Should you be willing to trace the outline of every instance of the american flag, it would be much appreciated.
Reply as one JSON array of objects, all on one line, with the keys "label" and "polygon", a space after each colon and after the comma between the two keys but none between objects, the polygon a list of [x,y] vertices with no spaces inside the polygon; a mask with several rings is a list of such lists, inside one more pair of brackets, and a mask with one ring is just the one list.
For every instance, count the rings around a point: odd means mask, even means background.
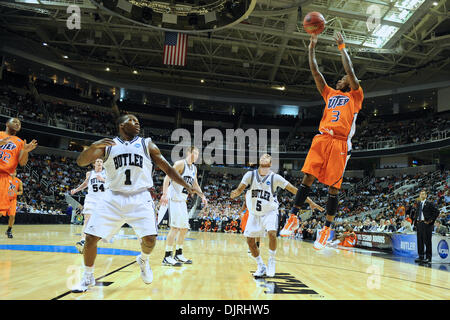
[{"label": "american flag", "polygon": [[164,53],[164,64],[170,65],[174,65],[185,66],[186,64],[186,58],[188,35],[186,34],[174,32],[165,32]]}]

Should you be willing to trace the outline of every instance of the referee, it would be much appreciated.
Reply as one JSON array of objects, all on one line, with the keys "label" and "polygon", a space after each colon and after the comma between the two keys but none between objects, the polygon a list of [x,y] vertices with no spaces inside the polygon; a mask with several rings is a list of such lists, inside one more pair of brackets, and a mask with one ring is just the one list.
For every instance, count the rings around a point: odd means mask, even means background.
[{"label": "referee", "polygon": [[[419,201],[417,205],[415,212],[414,221],[416,225],[417,236],[418,252],[419,257],[414,261],[417,263],[430,263],[432,258],[432,234],[434,227],[435,221],[439,215],[439,211],[432,202],[427,200],[427,191],[424,189],[422,189],[419,196]],[[427,247],[425,252],[424,247]]]}]

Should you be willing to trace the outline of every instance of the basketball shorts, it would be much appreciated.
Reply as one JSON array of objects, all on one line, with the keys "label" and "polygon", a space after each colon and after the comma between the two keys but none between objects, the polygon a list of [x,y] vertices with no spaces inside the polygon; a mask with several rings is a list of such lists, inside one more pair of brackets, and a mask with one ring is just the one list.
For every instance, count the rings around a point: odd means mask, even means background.
[{"label": "basketball shorts", "polygon": [[248,221],[249,213],[245,213],[247,214],[244,214],[241,220],[241,222],[240,227],[242,231],[245,231],[247,222]]},{"label": "basketball shorts", "polygon": [[169,226],[172,227],[185,229],[189,229],[189,218],[187,208],[187,203],[184,201],[177,201],[169,200],[169,204],[168,208],[169,212]]},{"label": "basketball shorts", "polygon": [[84,204],[82,213],[85,215],[92,215],[97,211],[100,206],[101,208],[101,201],[103,201],[103,199],[97,199],[95,200],[87,198],[86,200],[85,198],[85,202]]},{"label": "basketball shorts", "polygon": [[14,216],[16,215],[17,203],[17,199],[11,199],[10,203],[10,207],[7,214],[9,216]]},{"label": "basketball shorts", "polygon": [[277,231],[278,227],[278,212],[277,210],[271,211],[262,216],[258,216],[251,213],[249,215],[245,229],[244,234],[245,237],[251,237],[251,238],[264,236],[266,231]]},{"label": "basketball shorts", "polygon": [[4,215],[5,216],[9,210],[11,205],[11,198],[9,194],[10,182],[10,177],[9,175],[5,173],[1,173],[0,176],[0,214]]},{"label": "basketball shorts", "polygon": [[95,214],[91,216],[86,226],[85,233],[99,237],[106,241],[110,241],[114,235],[118,232],[125,223],[131,226],[139,238],[150,235],[157,235],[157,230],[156,219],[153,202],[151,195],[147,190],[139,193],[128,195],[107,190],[102,201],[97,205]]},{"label": "basketball shorts", "polygon": [[319,134],[314,137],[309,151],[301,171],[305,173],[310,174],[317,178],[323,184],[340,189],[342,183],[343,177],[347,162],[350,157],[348,153],[348,147],[346,138],[342,137],[334,137],[328,134]]}]

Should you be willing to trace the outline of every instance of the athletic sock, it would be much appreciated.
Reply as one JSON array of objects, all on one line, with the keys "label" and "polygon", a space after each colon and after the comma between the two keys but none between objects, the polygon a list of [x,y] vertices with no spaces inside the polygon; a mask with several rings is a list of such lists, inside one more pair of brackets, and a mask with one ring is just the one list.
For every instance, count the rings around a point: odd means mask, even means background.
[{"label": "athletic sock", "polygon": [[275,258],[276,252],[276,250],[270,250],[269,248],[268,252],[269,250],[269,257],[271,258]]},{"label": "athletic sock", "polygon": [[93,274],[94,272],[94,266],[90,267],[85,266],[85,268],[84,272],[87,274]]},{"label": "athletic sock", "polygon": [[178,255],[182,255],[182,248],[178,249],[176,249],[175,255],[178,256]]},{"label": "athletic sock", "polygon": [[257,240],[256,244],[259,249],[260,246],[260,242],[258,241]]},{"label": "athletic sock", "polygon": [[165,258],[173,256],[172,255],[172,251],[166,251],[165,254]]},{"label": "athletic sock", "polygon": [[8,227],[7,232],[10,232],[12,229],[12,227]]},{"label": "athletic sock", "polygon": [[[335,216],[337,211],[338,203],[339,200],[337,195],[329,194],[328,197],[326,211],[326,215],[329,216]],[[326,219],[325,226],[330,227],[332,222],[331,222],[327,220]]]},{"label": "athletic sock", "polygon": [[145,254],[145,253],[141,251],[140,258],[141,260],[145,262],[146,261],[148,261],[150,254]]},{"label": "athletic sock", "polygon": [[258,265],[260,265],[264,264],[264,263],[261,256],[259,255],[258,257],[254,257],[254,258],[256,261]]}]

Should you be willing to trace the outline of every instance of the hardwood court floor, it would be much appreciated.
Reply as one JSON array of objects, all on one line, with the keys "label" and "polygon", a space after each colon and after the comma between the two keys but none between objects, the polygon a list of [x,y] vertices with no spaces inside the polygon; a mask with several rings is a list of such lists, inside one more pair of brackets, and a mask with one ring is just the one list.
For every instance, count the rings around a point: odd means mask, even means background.
[{"label": "hardwood court floor", "polygon": [[[317,252],[312,247],[312,243],[289,239],[279,239],[277,254],[277,273],[275,277],[255,280],[250,272],[255,270],[257,264],[249,257],[244,235],[236,234],[189,232],[184,247],[185,256],[193,259],[194,264],[176,268],[161,265],[165,245],[164,241],[167,231],[162,230],[150,260],[154,275],[153,283],[145,286],[140,277],[140,270],[134,259],[139,250],[139,243],[132,229],[124,227],[112,244],[100,243],[95,268],[96,286],[85,293],[75,294],[69,292],[69,288],[76,283],[82,269],[82,258],[73,245],[80,239],[81,226],[67,225],[16,225],[13,229],[14,239],[8,239],[4,233],[7,226],[1,225],[0,232],[0,299],[7,300],[23,299],[27,300],[74,299],[102,300],[115,299],[125,300],[129,299],[212,300],[260,300],[293,299],[297,300],[348,299],[354,300],[391,299],[450,299],[449,271],[395,261],[367,254],[330,249]],[[267,262],[269,242],[265,238],[261,245],[263,260]]]}]

